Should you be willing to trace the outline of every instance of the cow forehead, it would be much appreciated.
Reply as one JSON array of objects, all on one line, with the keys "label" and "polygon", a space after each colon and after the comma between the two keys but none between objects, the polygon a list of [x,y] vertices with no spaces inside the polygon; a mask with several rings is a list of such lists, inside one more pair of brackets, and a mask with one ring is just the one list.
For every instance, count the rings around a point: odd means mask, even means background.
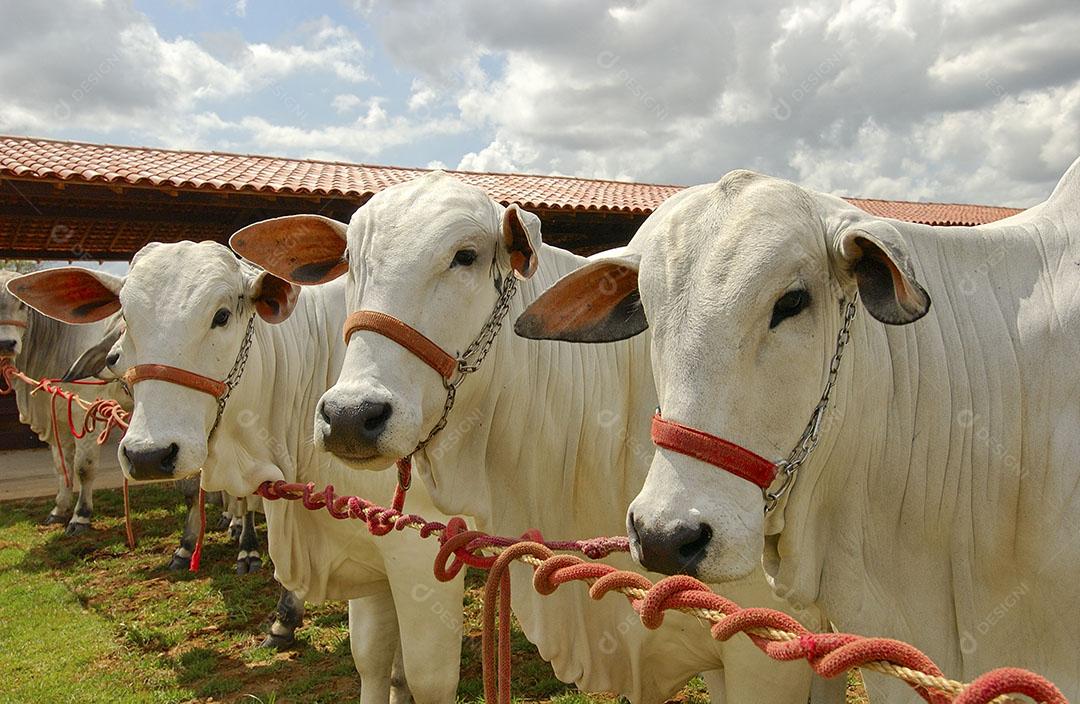
[{"label": "cow forehead", "polygon": [[21,309],[21,302],[7,290],[7,282],[17,277],[19,273],[4,270],[0,270],[0,312],[3,312],[6,316],[16,311]]},{"label": "cow forehead", "polygon": [[134,262],[119,294],[126,314],[146,306],[156,316],[200,312],[202,307],[220,304],[222,300],[239,296],[243,288],[241,264],[228,249],[217,243],[180,242],[160,245],[141,254]]},{"label": "cow forehead", "polygon": [[641,277],[644,282],[659,275],[667,287],[684,288],[696,277],[706,277],[705,287],[719,287],[730,278],[736,285],[740,276],[758,276],[812,254],[824,254],[821,220],[808,193],[787,181],[742,171],[729,174],[718,182],[690,188],[665,202],[640,229],[631,246],[642,254]]},{"label": "cow forehead", "polygon": [[482,229],[496,235],[502,208],[480,188],[466,184],[444,172],[433,172],[422,177],[384,190],[372,197],[368,203],[357,211],[349,230],[350,241],[353,237],[376,240],[385,246],[398,242],[411,248],[455,236],[468,229]]}]

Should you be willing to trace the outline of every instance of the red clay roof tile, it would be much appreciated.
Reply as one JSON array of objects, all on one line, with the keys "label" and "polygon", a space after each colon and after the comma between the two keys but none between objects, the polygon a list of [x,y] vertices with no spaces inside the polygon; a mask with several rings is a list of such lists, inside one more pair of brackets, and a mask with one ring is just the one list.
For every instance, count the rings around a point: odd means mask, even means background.
[{"label": "red clay roof tile", "polygon": [[[278,195],[317,195],[363,199],[386,187],[415,178],[428,170],[420,169],[211,152],[200,152],[118,146],[3,135],[0,139],[0,177],[97,182],[119,185],[201,190],[263,192]],[[525,174],[454,172],[458,178],[486,189],[497,201],[538,209],[566,209],[648,214],[682,187],[678,186]],[[1019,213],[1020,209],[994,206],[896,201],[847,197],[848,201],[875,215],[935,225],[977,225]]]}]

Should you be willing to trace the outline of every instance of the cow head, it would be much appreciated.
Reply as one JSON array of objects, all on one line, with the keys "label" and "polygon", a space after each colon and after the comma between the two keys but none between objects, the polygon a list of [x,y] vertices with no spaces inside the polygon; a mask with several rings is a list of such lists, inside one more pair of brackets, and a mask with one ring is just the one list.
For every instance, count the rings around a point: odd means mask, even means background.
[{"label": "cow head", "polygon": [[29,314],[27,306],[23,303],[8,290],[7,283],[19,276],[16,272],[0,270],[0,357],[16,358],[22,350],[29,320]]},{"label": "cow head", "polygon": [[[297,284],[321,283],[347,270],[347,311],[370,310],[388,314],[412,327],[451,355],[462,353],[481,330],[497,300],[499,280],[511,272],[525,278],[535,272],[540,244],[539,219],[514,207],[504,208],[480,190],[439,171],[382,191],[357,210],[347,228],[332,221],[302,215],[254,224],[234,235],[231,245],[242,255]],[[411,352],[376,332],[361,330],[351,334],[339,380],[321,398],[315,420],[315,443],[355,468],[382,470],[396,458],[408,455],[424,438],[442,415],[446,394],[442,377]]]},{"label": "cow head", "polygon": [[[18,296],[45,314],[69,322],[90,322],[122,309],[126,330],[100,362],[106,369],[82,368],[79,374],[117,377],[136,365],[159,364],[174,367],[217,380],[225,379],[236,360],[252,311],[270,323],[280,322],[290,315],[298,289],[280,279],[241,262],[226,247],[212,242],[151,243],[137,254],[126,278],[80,269],[53,269],[32,274],[16,281]],[[163,380],[148,379],[132,385],[134,405],[129,428],[120,445],[119,459],[123,471],[134,480],[159,480],[183,478],[200,470],[208,456],[208,437],[219,412],[215,396]],[[242,496],[264,479],[277,479],[281,476],[238,478],[203,477],[208,487],[229,489]],[[230,473],[257,472],[257,467],[229,467],[221,469]]]},{"label": "cow head", "polygon": [[[620,339],[650,326],[653,337],[653,370],[663,417],[736,443],[773,462],[784,459],[798,440],[820,396],[842,316],[840,302],[858,291],[865,310],[887,325],[917,321],[928,310],[930,299],[917,281],[898,230],[830,197],[815,197],[792,184],[746,172],[732,172],[717,183],[688,189],[663,204],[638,231],[626,255],[599,260],[563,278],[531,305],[519,319],[516,330],[531,337],[597,342]],[[762,491],[751,482],[684,454],[658,448],[644,487],[628,511],[628,529],[635,555],[646,567],[668,572],[689,572],[709,581],[731,580],[748,574],[761,561],[765,532]]]}]

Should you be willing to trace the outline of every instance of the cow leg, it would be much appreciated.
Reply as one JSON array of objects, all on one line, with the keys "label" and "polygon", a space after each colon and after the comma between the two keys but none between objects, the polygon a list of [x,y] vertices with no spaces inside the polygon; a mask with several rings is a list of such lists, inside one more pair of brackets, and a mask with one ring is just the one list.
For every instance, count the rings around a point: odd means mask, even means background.
[{"label": "cow leg", "polygon": [[[398,625],[394,607],[394,599],[387,582],[371,584],[369,593],[349,601],[349,620],[350,646],[355,666],[361,679],[360,704],[386,704],[391,698],[395,654],[400,650]],[[398,687],[398,696],[408,696]],[[453,697],[442,701],[455,701]]]},{"label": "cow leg", "polygon": [[401,641],[406,679],[416,704],[436,704],[455,700],[460,673],[460,657],[463,615],[462,603],[464,586],[463,576],[443,584],[432,579],[429,564],[424,561],[403,561],[389,567],[388,574]]},{"label": "cow leg", "polygon": [[724,704],[727,700],[725,693],[724,669],[717,669],[701,673],[702,678],[705,682],[709,697],[710,704]]},{"label": "cow leg", "polygon": [[246,510],[244,515],[243,526],[239,542],[239,551],[236,566],[236,571],[239,576],[259,571],[262,566],[257,530],[254,522],[255,516],[255,511]]},{"label": "cow leg", "polygon": [[276,610],[276,618],[270,628],[270,632],[266,639],[261,643],[259,647],[271,647],[279,651],[286,650],[295,644],[295,630],[302,625],[305,609],[304,601],[288,590],[283,587]]},{"label": "cow leg", "polygon": [[56,495],[54,507],[44,521],[45,525],[58,524],[67,524],[72,515],[73,492],[71,487],[67,486],[61,466],[62,458],[73,457],[74,452],[68,452],[66,456],[62,441],[54,437],[49,444],[53,460],[54,469],[58,482],[58,491]]},{"label": "cow leg", "polygon": [[[799,704],[806,702],[811,688],[812,671],[803,663],[778,663],[754,647],[745,639],[733,639],[722,643],[721,654],[724,667],[715,680],[712,672],[707,680],[711,703],[725,702],[732,703],[745,701],[748,696],[753,696],[757,701],[780,702]],[[841,704],[845,701],[842,691],[840,698],[832,701]],[[786,676],[781,676],[780,668]]]},{"label": "cow leg", "polygon": [[100,453],[100,448],[97,444],[95,439],[88,435],[81,440],[76,440],[74,446],[75,472],[79,479],[80,486],[78,499],[74,513],[68,524],[65,532],[69,535],[76,535],[90,530],[93,513],[93,490]]},{"label": "cow leg", "polygon": [[222,511],[217,522],[211,529],[214,532],[223,532],[231,526],[232,515],[230,511],[229,498],[224,492],[212,492],[207,495],[207,501],[220,506]]},{"label": "cow leg", "polygon": [[414,700],[409,688],[404,668],[403,650],[399,641],[396,651],[391,674],[391,685],[390,704],[414,704]]},{"label": "cow leg", "polygon": [[168,565],[168,569],[174,571],[189,569],[192,555],[197,542],[200,528],[200,521],[198,501],[197,501],[201,477],[198,475],[174,482],[184,496],[187,510],[180,545],[174,553]]},{"label": "cow leg", "polygon": [[223,499],[226,506],[226,512],[229,516],[229,523],[228,527],[230,539],[238,542],[242,532],[244,514],[246,510],[246,501],[223,493]]}]

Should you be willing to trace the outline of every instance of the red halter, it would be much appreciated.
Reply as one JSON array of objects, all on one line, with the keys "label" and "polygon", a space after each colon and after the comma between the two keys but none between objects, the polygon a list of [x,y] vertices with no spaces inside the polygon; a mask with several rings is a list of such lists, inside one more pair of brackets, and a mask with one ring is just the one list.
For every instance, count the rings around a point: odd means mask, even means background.
[{"label": "red halter", "polygon": [[13,320],[0,320],[0,326],[12,326],[16,327],[27,328],[28,324],[24,321],[11,319]]},{"label": "red halter", "polygon": [[380,312],[368,310],[361,310],[352,313],[346,318],[343,329],[344,340],[347,345],[353,333],[363,330],[375,332],[392,340],[413,354],[447,380],[452,379],[458,367],[458,360],[414,328],[393,316]]},{"label": "red halter", "polygon": [[132,367],[123,376],[124,382],[130,387],[139,382],[149,380],[159,380],[183,386],[215,397],[219,400],[228,390],[227,383],[186,370],[162,364],[144,364]]},{"label": "red halter", "polygon": [[758,486],[763,490],[767,490],[777,475],[777,465],[740,446],[718,437],[690,427],[662,418],[658,409],[652,420],[651,436],[655,445],[706,462],[746,480]]}]

